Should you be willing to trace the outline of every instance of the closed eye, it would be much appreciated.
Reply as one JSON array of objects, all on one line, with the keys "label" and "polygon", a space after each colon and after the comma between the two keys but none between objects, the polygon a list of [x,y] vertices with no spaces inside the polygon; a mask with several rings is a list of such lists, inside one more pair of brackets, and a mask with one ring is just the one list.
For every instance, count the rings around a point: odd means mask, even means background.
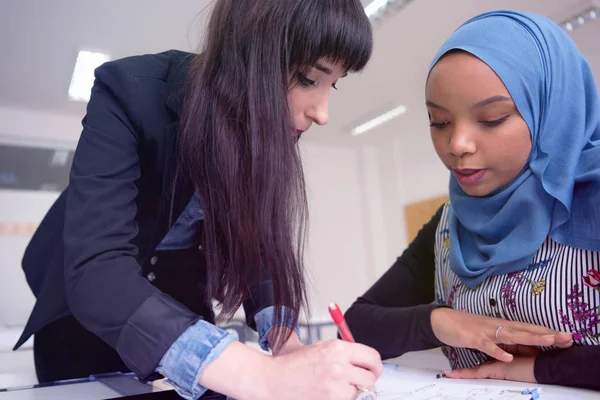
[{"label": "closed eye", "polygon": [[499,125],[503,123],[508,119],[510,115],[507,115],[497,120],[485,121],[479,121],[482,125],[490,127],[494,127]]},{"label": "closed eye", "polygon": [[309,87],[313,87],[316,86],[316,82],[306,77],[305,75],[298,73],[298,82],[303,86]]},{"label": "closed eye", "polygon": [[429,126],[433,128],[440,129],[445,127],[450,123],[448,122],[436,122],[430,121],[430,122]]}]

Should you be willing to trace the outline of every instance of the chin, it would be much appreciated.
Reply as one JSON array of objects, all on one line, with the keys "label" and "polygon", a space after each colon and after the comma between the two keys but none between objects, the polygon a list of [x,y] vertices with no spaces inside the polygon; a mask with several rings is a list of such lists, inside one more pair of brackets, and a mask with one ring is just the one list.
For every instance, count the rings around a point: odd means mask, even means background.
[{"label": "chin", "polygon": [[485,197],[492,193],[493,189],[490,188],[485,185],[472,185],[464,186],[459,184],[464,192],[468,195],[474,197]]}]

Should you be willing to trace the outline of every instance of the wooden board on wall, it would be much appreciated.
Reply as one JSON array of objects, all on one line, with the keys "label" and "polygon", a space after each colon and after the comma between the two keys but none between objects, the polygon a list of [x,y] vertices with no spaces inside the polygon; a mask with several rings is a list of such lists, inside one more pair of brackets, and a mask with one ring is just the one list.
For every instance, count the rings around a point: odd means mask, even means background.
[{"label": "wooden board on wall", "polygon": [[24,237],[32,236],[35,232],[39,224],[40,223],[12,222],[4,222],[0,221],[0,237],[5,236],[13,236],[11,237],[20,236],[26,236]]},{"label": "wooden board on wall", "polygon": [[412,242],[421,228],[428,222],[442,204],[443,204],[449,200],[448,195],[432,198],[409,204],[405,206],[405,220],[407,232],[407,239],[408,243]]}]

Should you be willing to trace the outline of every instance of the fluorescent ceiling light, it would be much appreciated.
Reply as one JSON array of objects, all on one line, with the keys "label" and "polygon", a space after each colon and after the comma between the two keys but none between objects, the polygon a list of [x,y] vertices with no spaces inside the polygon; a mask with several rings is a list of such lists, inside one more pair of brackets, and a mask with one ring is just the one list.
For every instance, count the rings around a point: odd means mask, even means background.
[{"label": "fluorescent ceiling light", "polygon": [[368,17],[370,17],[377,13],[380,9],[382,9],[387,6],[388,2],[388,0],[374,0],[366,7],[365,8],[365,13],[366,13]]},{"label": "fluorescent ceiling light", "polygon": [[89,101],[94,80],[94,72],[97,67],[110,60],[110,56],[106,54],[102,53],[86,51],[80,51],[77,58],[73,74],[68,92],[68,95],[71,100],[85,102]]},{"label": "fluorescent ceiling light", "polygon": [[390,120],[406,113],[408,109],[403,105],[401,105],[359,126],[352,130],[352,135],[357,136],[366,132]]},{"label": "fluorescent ceiling light", "polygon": [[390,10],[395,11],[399,11],[409,4],[413,0],[373,0],[370,4],[364,8],[366,15],[371,19],[377,19],[381,14]]}]

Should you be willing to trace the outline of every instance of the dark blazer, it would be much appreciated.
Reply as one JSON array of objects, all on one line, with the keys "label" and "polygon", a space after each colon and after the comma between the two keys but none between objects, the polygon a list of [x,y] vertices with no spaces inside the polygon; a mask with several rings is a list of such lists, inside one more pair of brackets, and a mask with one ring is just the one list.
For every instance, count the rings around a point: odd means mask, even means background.
[{"label": "dark blazer", "polygon": [[[156,247],[169,230],[169,223],[176,220],[192,196],[193,186],[182,181],[178,182],[172,214],[170,208],[177,158],[177,130],[184,83],[193,55],[178,51],[168,51],[160,54],[136,56],[107,63],[96,69],[95,82],[72,165],[69,185],[48,212],[29,244],[23,259],[23,268],[28,282],[37,300],[24,331],[15,348],[19,347],[33,334],[52,321],[71,314],[87,329],[96,334],[117,351],[128,367],[143,379],[149,377],[164,354],[185,329],[200,318],[215,320],[210,307],[197,307],[196,301],[203,298],[202,274],[191,274],[179,273],[177,267],[166,272],[177,275],[169,284],[173,289],[170,295],[159,288],[150,272],[157,265]],[[244,303],[247,322],[255,330],[254,315],[263,308],[273,304],[272,283],[267,273],[258,279],[253,296]],[[187,260],[196,256],[202,262],[201,252],[190,253],[183,251],[181,258]],[[172,258],[169,263],[175,267],[180,263]]]}]

